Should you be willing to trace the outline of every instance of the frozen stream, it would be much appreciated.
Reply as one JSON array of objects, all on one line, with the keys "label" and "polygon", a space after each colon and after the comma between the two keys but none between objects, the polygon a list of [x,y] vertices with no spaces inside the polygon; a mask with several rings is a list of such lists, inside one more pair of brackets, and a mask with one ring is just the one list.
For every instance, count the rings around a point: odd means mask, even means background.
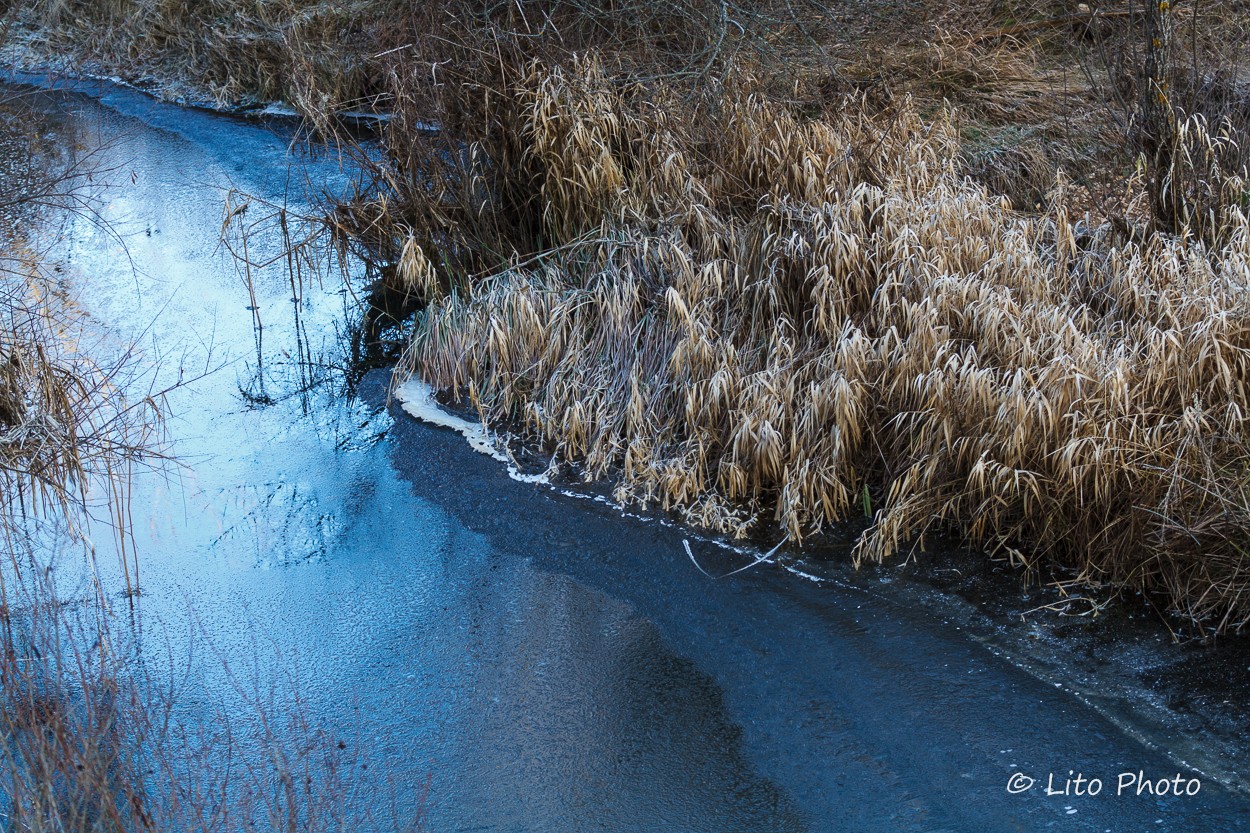
[{"label": "frozen stream", "polygon": [[[347,301],[334,274],[305,286],[298,304],[282,268],[256,272],[254,290],[265,332],[259,358],[248,289],[218,240],[227,188],[275,200],[304,180],[335,189],[345,181],[332,160],[310,162],[288,156],[288,138],[256,124],[156,103],[132,91],[101,87],[94,97],[59,92],[38,98],[69,146],[101,146],[100,209],[121,240],[83,219],[69,220],[56,254],[92,325],[119,345],[136,342],[165,378],[215,369],[170,397],[172,448],[186,467],[171,477],[139,476],[133,512],[143,589],[134,617],[136,641],[149,666],[174,675],[180,717],[195,722],[238,701],[240,678],[259,689],[294,685],[311,714],[339,730],[372,764],[360,777],[386,779],[402,798],[430,786],[426,823],[430,831],[655,832],[801,831],[999,833],[1034,831],[1225,833],[1250,830],[1250,800],[1204,777],[1198,796],[1115,795],[1119,773],[1142,771],[1152,779],[1200,776],[1124,733],[1081,700],[1018,669],[940,617],[875,591],[811,582],[768,567],[713,581],[687,558],[683,537],[708,572],[727,572],[743,560],[671,528],[623,516],[609,506],[510,478],[502,463],[474,451],[459,433],[417,422],[384,398],[385,375],[375,371],[352,397],[308,382],[296,359],[305,351],[317,362],[342,363]],[[1047,796],[1047,773],[1060,788],[1070,769],[1104,781],[1098,797]],[[1039,782],[1014,795],[1006,785],[1017,771]]]}]

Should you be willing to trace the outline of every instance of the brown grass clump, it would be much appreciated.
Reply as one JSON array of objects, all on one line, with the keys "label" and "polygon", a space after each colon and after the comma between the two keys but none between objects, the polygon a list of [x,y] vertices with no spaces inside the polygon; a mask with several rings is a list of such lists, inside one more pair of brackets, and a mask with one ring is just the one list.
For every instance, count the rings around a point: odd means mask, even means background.
[{"label": "brown grass clump", "polygon": [[1114,8],[1056,0],[964,4],[728,4],[705,0],[527,0],[505,4],[217,0],[199,5],[170,0],[57,1],[32,29],[71,45],[100,30],[105,52],[197,72],[225,97],[249,92],[295,99],[321,130],[333,130],[330,111],[366,97],[391,111],[381,157],[362,154],[374,187],[332,213],[333,231],[381,266],[387,289],[421,305],[407,369],[472,400],[488,419],[519,424],[593,478],[615,478],[618,499],[675,507],[694,522],[737,535],[770,523],[797,543],[860,511],[873,516],[856,557],[883,560],[945,529],[1022,564],[1066,564],[1085,580],[1159,593],[1172,609],[1221,631],[1250,623],[1241,546],[1246,539],[1245,285],[1247,275],[1246,94],[1237,59],[1220,51],[1246,24],[1235,3]]},{"label": "brown grass clump", "polygon": [[373,106],[378,89],[365,70],[365,61],[379,34],[397,14],[399,3],[380,0],[333,2],[318,0],[33,0],[7,9],[16,36],[26,32],[37,52],[56,54],[68,47],[78,59],[110,72],[123,72],[128,79],[192,87],[193,93],[205,93],[222,105],[287,100],[311,116],[329,109]]},{"label": "brown grass clump", "polygon": [[[438,387],[469,396],[488,419],[519,424],[591,478],[613,477],[620,502],[657,502],[696,523],[736,535],[767,522],[798,543],[871,506],[872,524],[855,549],[857,559],[883,560],[944,529],[1021,564],[1058,563],[1074,567],[1083,579],[1161,593],[1174,610],[1222,629],[1250,622],[1244,561],[1250,365],[1250,244],[1244,175],[1224,177],[1218,235],[1129,235],[1069,214],[1060,178],[1041,217],[1015,213],[1005,201],[959,175],[958,135],[948,115],[923,121],[909,107],[886,119],[856,112],[807,120],[743,87],[675,108],[665,88],[616,83],[594,56],[561,67],[536,64],[497,96],[484,123],[504,130],[472,134],[462,154],[430,151],[420,169],[427,177],[390,216],[404,219],[399,273],[432,301],[419,320],[406,366]],[[1197,150],[1217,154],[1223,140],[1194,119],[1182,127]]]},{"label": "brown grass clump", "polygon": [[33,255],[26,254],[2,267],[7,273],[0,287],[0,520],[7,532],[26,515],[60,515],[73,522],[77,508],[91,504],[90,492],[103,486],[115,500],[124,502],[130,465],[154,456],[160,431],[160,411],[155,398],[144,396],[133,402],[116,386],[122,365],[102,366],[80,351],[68,335],[74,331],[68,315],[44,295],[45,280]]}]

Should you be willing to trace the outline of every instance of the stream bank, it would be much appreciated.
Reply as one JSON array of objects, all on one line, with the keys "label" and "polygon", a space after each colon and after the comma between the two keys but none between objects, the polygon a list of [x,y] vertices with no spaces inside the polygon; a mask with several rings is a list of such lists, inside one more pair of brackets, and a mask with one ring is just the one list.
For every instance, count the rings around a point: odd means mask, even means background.
[{"label": "stream bank", "polygon": [[[743,557],[609,505],[514,481],[497,461],[475,452],[456,433],[420,424],[385,402],[386,373],[373,372],[352,396],[335,384],[347,362],[356,305],[328,274],[294,291],[280,267],[253,274],[257,310],[235,265],[218,244],[223,198],[231,189],[311,210],[311,197],[293,184],[305,179],[332,192],[351,183],[334,160],[293,154],[289,136],[222,116],[186,111],[116,88],[93,100],[76,94],[40,93],[36,100],[70,146],[104,147],[99,204],[117,239],[82,218],[68,218],[54,250],[92,327],[121,347],[134,343],[169,377],[200,368],[211,372],[172,396],[170,429],[182,468],[175,476],[142,476],[136,484],[135,529],[144,575],[133,639],[136,653],[179,685],[178,718],[192,724],[240,703],[232,667],[262,689],[294,680],[299,698],[319,717],[361,743],[373,773],[384,772],[401,796],[415,796],[430,777],[429,829],[798,831],[1161,830],[1195,833],[1250,829],[1247,799],[1165,754],[1231,777],[1245,768],[1238,726],[1217,746],[1181,722],[1135,728],[1121,701],[1095,709],[1088,690],[1022,671],[1030,659],[991,637],[997,626],[885,570],[855,575],[833,564],[818,583],[762,566],[725,580],[708,578],[742,565]],[[1169,778],[1179,771],[1204,783],[1198,796],[1112,795],[1118,774],[1138,771]],[[1100,796],[1044,796],[1047,774],[1065,778],[1069,769],[1106,782]],[[1183,670],[1185,656],[1142,645],[1146,660]],[[1016,772],[1039,782],[1019,795],[1006,790]],[[258,243],[258,258],[281,249],[273,239]],[[1071,668],[1058,649],[1046,667]],[[1185,742],[1213,760],[1194,764]]]}]

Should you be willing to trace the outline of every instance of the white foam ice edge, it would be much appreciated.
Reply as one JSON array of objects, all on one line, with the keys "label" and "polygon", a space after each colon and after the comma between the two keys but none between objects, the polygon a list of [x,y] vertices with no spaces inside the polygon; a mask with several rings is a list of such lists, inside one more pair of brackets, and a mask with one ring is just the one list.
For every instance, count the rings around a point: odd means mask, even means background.
[{"label": "white foam ice edge", "polygon": [[443,410],[436,401],[434,388],[416,377],[412,377],[395,388],[394,394],[404,411],[418,420],[433,425],[448,428],[462,434],[473,450],[491,457],[505,464],[510,477],[521,482],[546,484],[550,481],[547,474],[526,474],[521,472],[511,457],[505,453],[501,446],[481,423],[469,421]]}]

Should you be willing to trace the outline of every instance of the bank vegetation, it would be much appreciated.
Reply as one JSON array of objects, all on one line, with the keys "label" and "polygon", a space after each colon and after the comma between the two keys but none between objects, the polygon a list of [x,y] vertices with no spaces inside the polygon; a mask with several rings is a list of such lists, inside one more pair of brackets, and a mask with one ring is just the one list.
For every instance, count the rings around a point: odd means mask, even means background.
[{"label": "bank vegetation", "polygon": [[701,527],[811,544],[833,525],[868,516],[854,558],[865,562],[920,555],[924,542],[941,533],[1027,568],[1059,569],[1083,583],[1138,591],[1209,631],[1240,630],[1250,619],[1250,243],[1247,138],[1250,106],[1242,47],[1249,22],[1237,3],[1092,5],[1045,1],[948,4],[552,0],[515,2],[56,0],[12,6],[13,44],[159,84],[189,84],[219,102],[289,100],[322,135],[338,135],[335,114],[369,108],[386,114],[381,156],[361,154],[371,181],[327,219],[338,239],[374,261],[392,288],[415,302],[403,372],[416,374],[569,464],[581,477],[612,481],[619,502],[662,505]]}]

